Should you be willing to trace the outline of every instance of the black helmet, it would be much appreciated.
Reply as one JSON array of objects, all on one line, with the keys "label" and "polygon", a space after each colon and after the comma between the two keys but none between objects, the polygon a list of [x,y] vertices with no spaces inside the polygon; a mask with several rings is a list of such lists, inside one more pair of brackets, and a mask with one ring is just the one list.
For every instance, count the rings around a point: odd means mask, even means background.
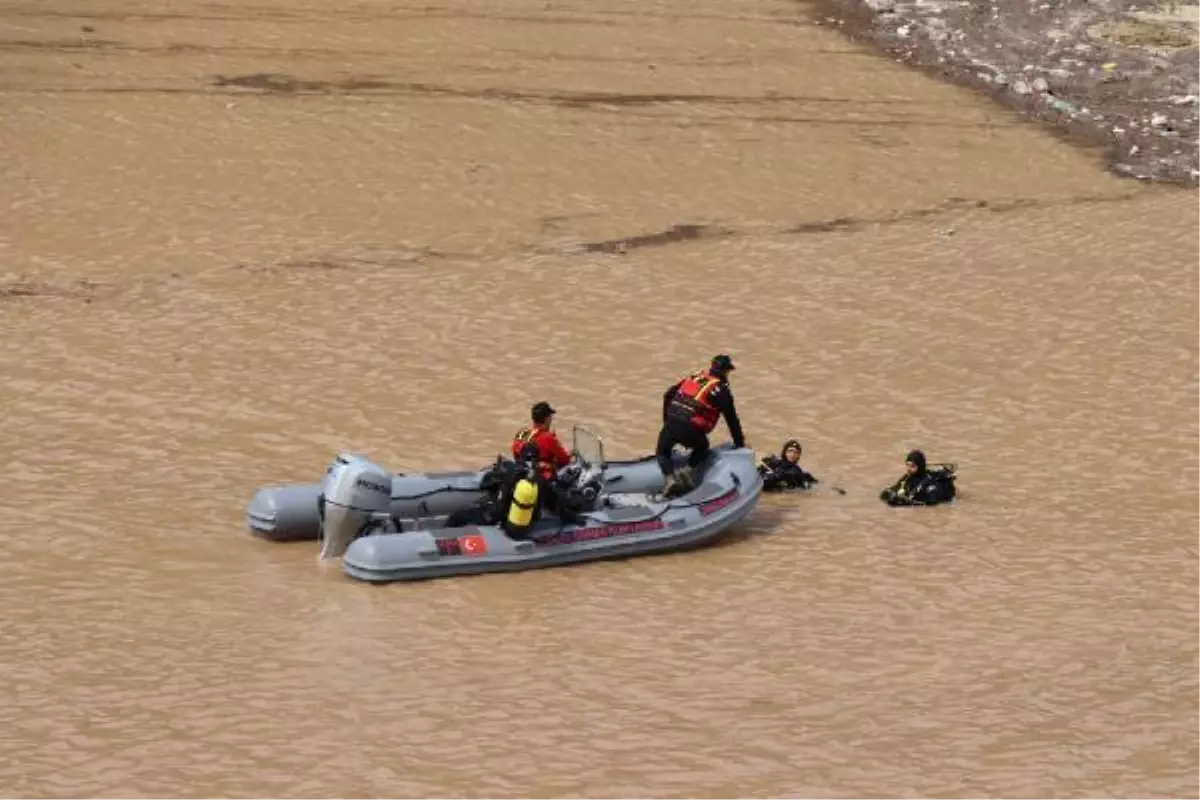
[{"label": "black helmet", "polygon": [[802,453],[802,447],[800,442],[795,439],[789,439],[783,443],[780,453],[780,457],[786,457],[786,453],[789,449],[794,448],[800,453]]},{"label": "black helmet", "polygon": [[726,354],[720,354],[713,357],[711,364],[711,370],[716,374],[724,374],[735,370],[732,358]]},{"label": "black helmet", "polygon": [[926,458],[922,451],[918,450],[912,450],[906,455],[905,459],[906,463],[911,463],[918,468],[918,471],[924,471],[926,468]]},{"label": "black helmet", "polygon": [[544,401],[535,404],[531,410],[531,417],[533,422],[538,423],[542,423],[557,411],[548,403]]}]

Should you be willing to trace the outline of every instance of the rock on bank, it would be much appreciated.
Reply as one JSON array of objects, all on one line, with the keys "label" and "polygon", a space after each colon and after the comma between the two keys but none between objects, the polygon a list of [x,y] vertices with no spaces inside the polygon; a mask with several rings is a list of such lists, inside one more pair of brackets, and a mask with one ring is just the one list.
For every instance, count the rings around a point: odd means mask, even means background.
[{"label": "rock on bank", "polygon": [[1194,186],[1200,177],[1200,154],[1198,150],[1200,74],[1197,4],[1151,4],[1120,0],[820,0],[822,16],[853,38],[868,40],[900,60],[990,92],[999,100],[1045,122],[1073,139],[1106,146],[1110,168],[1124,176]]}]

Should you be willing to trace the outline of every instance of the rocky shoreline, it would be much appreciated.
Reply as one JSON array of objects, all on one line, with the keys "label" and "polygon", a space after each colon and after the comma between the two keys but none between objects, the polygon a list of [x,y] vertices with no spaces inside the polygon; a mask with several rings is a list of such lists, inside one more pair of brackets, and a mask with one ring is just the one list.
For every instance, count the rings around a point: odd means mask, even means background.
[{"label": "rocky shoreline", "polygon": [[1043,122],[1074,141],[1106,148],[1109,168],[1122,176],[1191,187],[1200,186],[1200,56],[1196,4],[1158,4],[1127,0],[818,0],[823,24],[836,26],[852,39],[868,41],[901,61],[961,84],[987,91],[1002,103]]}]

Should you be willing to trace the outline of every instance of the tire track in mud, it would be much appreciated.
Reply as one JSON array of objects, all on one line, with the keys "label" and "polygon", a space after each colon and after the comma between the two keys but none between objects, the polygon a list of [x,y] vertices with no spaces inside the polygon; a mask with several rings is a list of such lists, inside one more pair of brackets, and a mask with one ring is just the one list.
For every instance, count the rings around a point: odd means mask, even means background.
[{"label": "tire track in mud", "polygon": [[404,8],[388,7],[386,13],[351,7],[320,7],[309,10],[301,9],[284,10],[274,7],[245,5],[207,4],[208,11],[199,13],[133,10],[129,11],[114,10],[27,8],[6,4],[0,6],[0,16],[27,18],[55,18],[105,20],[116,22],[168,22],[176,20],[234,22],[306,23],[333,19],[346,22],[377,22],[381,20],[471,20],[500,23],[555,25],[584,25],[610,27],[636,24],[636,20],[653,19],[674,21],[695,20],[802,27],[819,27],[822,23],[791,14],[767,15],[731,14],[696,12],[684,14],[644,9],[629,11],[609,9],[589,9],[584,15],[549,11],[542,14],[424,7]]},{"label": "tire track in mud", "polygon": [[[901,109],[920,104],[902,100],[856,100],[822,97],[746,97],[658,94],[543,93],[503,88],[464,89],[426,84],[399,84],[367,78],[357,78],[343,81],[304,80],[280,81],[275,88],[246,92],[243,84],[215,86],[211,88],[151,87],[28,88],[0,85],[0,91],[30,94],[80,94],[84,95],[123,94],[210,96],[214,95],[295,98],[355,95],[360,101],[378,98],[423,96],[560,107],[603,114],[615,114],[666,123],[675,120],[689,127],[721,127],[733,124],[758,123],[791,124],[822,127],[915,129],[936,128],[969,130],[1015,128],[1017,124],[992,120],[964,122],[939,118],[915,118],[911,116],[884,118],[833,119],[826,117],[777,114],[740,114],[736,116],[701,118],[664,110],[676,103],[694,108],[705,104],[721,107],[774,103],[843,103],[855,106],[885,105]],[[652,113],[630,109],[661,109]]]},{"label": "tire track in mud", "polygon": [[1094,195],[1055,199],[1019,198],[1003,200],[989,200],[952,197],[935,206],[899,211],[876,217],[845,217],[801,222],[790,226],[763,230],[739,229],[690,223],[676,225],[664,231],[579,244],[566,249],[571,253],[598,254],[623,254],[635,249],[657,247],[680,242],[753,236],[760,237],[803,234],[810,235],[855,232],[878,226],[888,226],[970,210],[1004,213],[1021,210],[1066,207],[1089,204],[1119,202],[1136,199],[1137,193],[1114,195]]},{"label": "tire track in mud", "polygon": [[[639,249],[652,249],[677,244],[745,238],[764,238],[799,235],[847,235],[877,227],[897,225],[971,211],[995,214],[1131,201],[1143,196],[1142,191],[1109,195],[1086,195],[1062,198],[1016,198],[974,199],[951,196],[937,205],[897,211],[873,217],[842,217],[802,221],[782,226],[728,226],[691,222],[679,223],[662,230],[562,246],[531,244],[489,252],[450,252],[431,247],[414,247],[373,256],[349,256],[326,253],[268,263],[223,265],[184,276],[178,273],[125,282],[103,282],[23,275],[0,280],[0,303],[51,298],[89,302],[111,298],[131,290],[169,287],[172,283],[235,271],[250,275],[267,276],[328,273],[333,275],[376,269],[389,269],[443,263],[526,256],[624,255]],[[559,229],[566,220],[560,216],[540,220],[543,231]]]},{"label": "tire track in mud", "polygon": [[[905,98],[867,98],[771,93],[747,96],[693,93],[633,93],[537,90],[500,86],[473,88],[425,82],[394,81],[372,76],[357,76],[333,80],[300,78],[283,73],[260,72],[230,76],[215,74],[206,87],[136,86],[80,87],[26,87],[0,84],[0,90],[33,94],[148,94],[205,96],[221,95],[295,99],[307,97],[354,96],[358,101],[402,97],[423,97],[555,107],[666,122],[677,119],[691,127],[713,127],[750,123],[792,124],[825,127],[913,129],[938,128],[971,130],[1016,127],[1016,123],[948,120],[937,114],[941,103],[923,103]],[[915,106],[924,106],[934,112],[934,117],[915,117],[910,113],[894,116],[831,117],[801,114],[740,112],[733,116],[695,117],[694,109],[708,107],[712,109],[801,106],[807,105],[908,112]],[[675,114],[672,107],[688,107],[689,113]]]},{"label": "tire track in mud", "polygon": [[513,14],[431,9],[389,9],[387,13],[370,13],[344,8],[317,8],[308,13],[301,9],[286,11],[272,7],[210,5],[210,12],[192,13],[161,11],[99,11],[83,8],[76,10],[65,9],[24,8],[0,4],[0,17],[31,18],[50,18],[104,20],[112,22],[162,22],[185,21],[236,22],[307,23],[326,20],[331,17],[338,21],[351,22],[377,22],[381,20],[414,19],[467,19],[525,24],[564,25],[592,25],[611,27],[622,24],[613,20],[558,14]]}]

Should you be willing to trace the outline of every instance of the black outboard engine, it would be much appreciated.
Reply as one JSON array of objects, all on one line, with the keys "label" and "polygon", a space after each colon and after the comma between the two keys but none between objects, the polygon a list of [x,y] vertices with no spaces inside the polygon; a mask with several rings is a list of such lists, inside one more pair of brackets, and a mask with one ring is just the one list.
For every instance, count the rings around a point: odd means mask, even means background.
[{"label": "black outboard engine", "polygon": [[562,469],[557,478],[558,484],[559,516],[568,521],[574,521],[579,515],[596,510],[602,489],[601,481],[603,470],[577,458],[573,463]]},{"label": "black outboard engine", "polygon": [[373,521],[390,519],[389,513],[392,490],[392,474],[358,454],[340,453],[327,470],[323,486],[323,507],[321,559],[341,557],[352,541],[364,532]]}]

